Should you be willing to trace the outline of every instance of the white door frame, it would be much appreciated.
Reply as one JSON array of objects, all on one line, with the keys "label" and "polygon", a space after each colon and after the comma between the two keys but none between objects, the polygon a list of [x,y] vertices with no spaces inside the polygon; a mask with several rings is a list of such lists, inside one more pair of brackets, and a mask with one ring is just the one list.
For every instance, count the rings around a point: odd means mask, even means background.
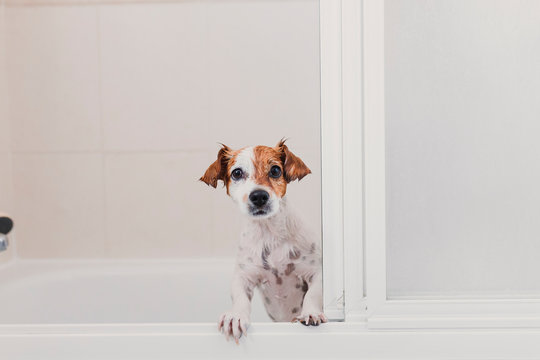
[{"label": "white door frame", "polygon": [[540,299],[494,299],[388,300],[386,285],[386,226],[384,64],[384,0],[320,0],[321,52],[321,100],[323,231],[325,310],[334,319],[365,322],[369,329],[423,329],[512,328],[517,329],[540,328]]},{"label": "white door frame", "polygon": [[345,316],[345,309],[359,309],[363,307],[363,296],[364,292],[363,267],[362,216],[363,212],[362,169],[362,60],[361,21],[361,0],[320,0],[321,81],[321,97],[322,203],[324,291],[325,313],[333,320],[343,320]]},{"label": "white door frame", "polygon": [[343,185],[341,180],[342,176],[342,114],[341,91],[341,2],[320,1],[320,36],[321,86],[321,135],[322,211],[323,263],[324,308],[328,317],[335,320],[343,320],[343,291],[344,291],[342,262],[343,256]]}]

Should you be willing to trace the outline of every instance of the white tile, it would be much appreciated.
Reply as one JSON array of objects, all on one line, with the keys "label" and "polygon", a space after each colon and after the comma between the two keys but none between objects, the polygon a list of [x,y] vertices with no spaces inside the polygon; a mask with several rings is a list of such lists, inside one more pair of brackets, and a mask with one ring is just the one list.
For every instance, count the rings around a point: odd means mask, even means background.
[{"label": "white tile", "polygon": [[101,147],[99,115],[98,43],[97,28],[97,13],[95,8],[86,6],[74,7],[58,7],[11,7],[7,9],[8,53],[8,64],[13,146],[16,151],[93,150]]},{"label": "white tile", "polygon": [[9,122],[7,104],[7,82],[6,59],[5,42],[6,38],[5,33],[5,10],[3,6],[0,6],[0,151],[10,151],[10,139]]},{"label": "white tile", "polygon": [[33,258],[56,257],[101,257],[104,253],[104,226],[103,222],[104,194],[102,176],[103,163],[101,155],[93,154],[16,154],[14,158],[15,217],[17,221],[17,244],[18,254],[22,257]]},{"label": "white tile", "polygon": [[234,147],[259,144],[274,145],[283,137],[289,137],[297,143],[306,139],[318,144],[320,123],[320,89],[318,1],[223,1],[213,3],[208,7],[209,52],[208,78],[210,78],[210,101],[211,141],[219,141]]},{"label": "white tile", "polygon": [[8,152],[0,151],[0,213],[9,213],[12,209],[12,171],[11,154]]},{"label": "white tile", "polygon": [[206,168],[205,156],[197,154],[155,153],[151,154],[109,154],[106,158],[107,256],[114,257],[157,258],[192,257],[206,257],[211,251],[212,221],[212,209],[209,195],[198,180]]},{"label": "white tile", "polygon": [[2,86],[2,75],[0,69],[0,152],[10,152],[10,140],[11,142],[10,135],[9,126],[8,122],[9,120],[6,108],[4,105],[3,99],[5,99],[5,92],[3,92],[1,88]]},{"label": "white tile", "polygon": [[190,1],[188,2],[132,5],[106,6],[100,7],[100,28],[102,43],[101,59],[102,71],[103,114],[105,134],[105,145],[107,150],[157,150],[202,149],[207,138],[208,100],[206,66],[206,25],[204,11],[206,2]]}]

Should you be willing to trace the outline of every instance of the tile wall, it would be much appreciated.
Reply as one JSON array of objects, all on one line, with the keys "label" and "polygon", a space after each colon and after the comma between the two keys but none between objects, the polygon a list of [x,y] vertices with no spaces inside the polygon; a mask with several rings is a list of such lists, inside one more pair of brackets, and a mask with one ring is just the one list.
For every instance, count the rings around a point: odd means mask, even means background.
[{"label": "tile wall", "polygon": [[[0,129],[11,128],[10,136],[0,131],[0,164],[9,163],[11,150],[13,161],[14,215],[17,221],[17,255],[23,258],[135,258],[226,257],[234,254],[241,216],[222,188],[215,190],[197,181],[216,156],[219,141],[235,147],[257,144],[274,145],[282,137],[288,137],[291,150],[304,159],[314,173],[300,182],[291,184],[288,191],[290,200],[320,235],[320,173],[318,0],[190,1],[109,4],[105,3],[20,3],[14,0],[5,9],[7,52],[6,70],[0,72],[0,79],[8,75],[9,117],[4,104],[0,104]],[[11,187],[1,182],[12,177],[0,176],[0,189]]]},{"label": "tile wall", "polygon": [[[7,105],[7,85],[5,29],[5,7],[2,1],[0,1],[0,213],[10,213],[12,210],[12,185],[11,162],[10,136],[9,121]],[[10,246],[7,251],[0,252],[0,266],[14,257],[14,247]]]}]

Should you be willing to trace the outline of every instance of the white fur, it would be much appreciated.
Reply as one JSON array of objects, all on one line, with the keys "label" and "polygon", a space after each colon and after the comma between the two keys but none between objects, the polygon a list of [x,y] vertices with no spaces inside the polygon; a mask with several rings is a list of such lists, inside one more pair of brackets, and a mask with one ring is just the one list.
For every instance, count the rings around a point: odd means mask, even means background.
[{"label": "white fur", "polygon": [[[229,191],[232,198],[239,206],[242,212],[248,216],[240,241],[232,286],[233,308],[221,315],[217,326],[228,338],[232,336],[236,341],[246,332],[250,322],[251,304],[251,297],[255,288],[259,288],[269,316],[275,321],[301,321],[307,324],[317,325],[327,320],[322,310],[322,288],[320,247],[316,238],[293,211],[289,207],[285,198],[280,198],[269,188],[256,184],[254,180],[253,148],[246,148],[236,158],[236,162],[230,167],[231,171],[240,167],[246,175],[243,179],[236,181],[231,180]],[[256,189],[264,189],[270,193],[270,212],[264,216],[254,216],[250,214],[248,202],[245,198]]]}]

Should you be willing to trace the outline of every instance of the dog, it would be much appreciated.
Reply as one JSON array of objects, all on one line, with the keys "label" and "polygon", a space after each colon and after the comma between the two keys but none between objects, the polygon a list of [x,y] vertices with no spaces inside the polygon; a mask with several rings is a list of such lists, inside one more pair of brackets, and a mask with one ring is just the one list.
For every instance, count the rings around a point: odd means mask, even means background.
[{"label": "dog", "polygon": [[218,322],[218,329],[226,335],[227,339],[232,336],[238,344],[239,337],[246,334],[250,323],[251,303],[255,287],[260,290],[268,316],[275,322],[298,321],[305,325],[317,325],[328,321],[322,310],[322,284],[321,253],[319,245],[314,236],[290,207],[285,196],[288,183],[299,180],[312,172],[301,159],[291,152],[283,139],[275,147],[261,146],[248,147],[234,150],[222,144],[215,162],[210,165],[200,180],[216,189],[218,181],[222,181],[228,194],[248,218],[240,239],[232,284],[232,309],[222,314]]}]

